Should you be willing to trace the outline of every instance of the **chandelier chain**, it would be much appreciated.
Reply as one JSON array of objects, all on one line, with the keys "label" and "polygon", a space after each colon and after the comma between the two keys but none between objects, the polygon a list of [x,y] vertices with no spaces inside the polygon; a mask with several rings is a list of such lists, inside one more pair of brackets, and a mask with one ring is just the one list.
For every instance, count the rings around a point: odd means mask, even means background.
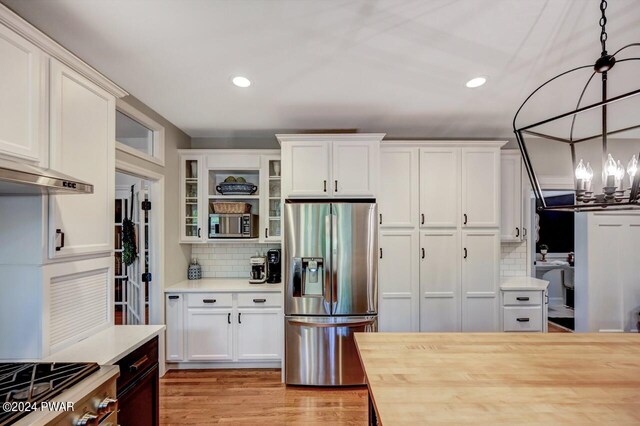
[{"label": "chandelier chain", "polygon": [[607,18],[605,13],[607,6],[607,0],[601,0],[600,7],[601,13],[601,17],[599,21],[599,24],[601,28],[600,41],[602,48],[602,54],[603,56],[607,54],[606,47],[606,43],[608,35],[607,36],[606,28]]}]

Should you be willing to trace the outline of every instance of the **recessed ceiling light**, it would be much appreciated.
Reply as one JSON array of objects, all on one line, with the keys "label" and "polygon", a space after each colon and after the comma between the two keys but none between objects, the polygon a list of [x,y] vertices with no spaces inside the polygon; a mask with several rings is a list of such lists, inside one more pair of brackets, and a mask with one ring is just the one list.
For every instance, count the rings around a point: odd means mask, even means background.
[{"label": "recessed ceiling light", "polygon": [[232,80],[233,84],[239,87],[245,88],[250,86],[251,85],[251,81],[245,77],[241,76],[234,76]]},{"label": "recessed ceiling light", "polygon": [[466,87],[471,88],[476,88],[481,86],[485,84],[486,82],[486,78],[484,77],[477,77],[470,80],[466,83]]}]

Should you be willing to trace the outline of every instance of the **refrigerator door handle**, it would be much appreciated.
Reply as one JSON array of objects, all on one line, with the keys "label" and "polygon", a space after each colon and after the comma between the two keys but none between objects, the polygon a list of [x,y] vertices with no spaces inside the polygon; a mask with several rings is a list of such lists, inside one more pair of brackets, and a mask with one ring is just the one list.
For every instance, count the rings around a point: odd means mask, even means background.
[{"label": "refrigerator door handle", "polygon": [[338,228],[337,214],[333,213],[331,215],[332,224],[331,222],[331,233],[332,231],[331,240],[331,265],[332,277],[331,281],[332,287],[331,286],[332,300],[332,315],[335,311],[335,309],[338,302],[338,291],[337,287],[339,278],[337,273],[338,269],[338,235],[337,226]]},{"label": "refrigerator door handle", "polygon": [[325,215],[325,241],[328,243],[325,247],[325,260],[324,271],[325,275],[324,280],[324,290],[323,288],[324,295],[325,307],[329,313],[331,313],[332,305],[331,279],[332,275],[332,271],[333,265],[331,261],[331,247],[329,242],[331,241],[331,214]]},{"label": "refrigerator door handle", "polygon": [[367,317],[364,319],[350,320],[339,322],[319,322],[311,320],[295,319],[287,319],[288,323],[292,325],[312,327],[322,328],[351,327],[362,326],[370,324],[376,321],[376,317]]}]

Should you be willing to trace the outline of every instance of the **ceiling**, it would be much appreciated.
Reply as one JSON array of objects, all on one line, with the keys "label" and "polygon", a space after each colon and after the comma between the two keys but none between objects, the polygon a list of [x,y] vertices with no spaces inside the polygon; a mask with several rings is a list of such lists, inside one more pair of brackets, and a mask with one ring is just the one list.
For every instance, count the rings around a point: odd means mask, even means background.
[{"label": "ceiling", "polygon": [[[410,0],[402,1],[372,0],[227,0],[0,0],[193,137],[256,137],[304,129],[355,129],[366,132],[386,132],[390,137],[453,138],[510,137],[512,115],[524,98],[544,80],[571,67],[592,63],[599,56],[598,0]],[[630,42],[640,42],[640,9],[637,0],[610,0],[607,13],[610,51]],[[523,112],[523,124],[574,107],[580,87],[591,73],[587,69],[578,82],[560,83]],[[251,88],[240,89],[229,82],[234,75],[244,75],[252,81]],[[476,89],[465,88],[465,81],[477,76],[487,76],[488,84]],[[615,80],[620,88],[625,81],[636,83],[639,69]],[[628,52],[640,57],[640,48]]]}]

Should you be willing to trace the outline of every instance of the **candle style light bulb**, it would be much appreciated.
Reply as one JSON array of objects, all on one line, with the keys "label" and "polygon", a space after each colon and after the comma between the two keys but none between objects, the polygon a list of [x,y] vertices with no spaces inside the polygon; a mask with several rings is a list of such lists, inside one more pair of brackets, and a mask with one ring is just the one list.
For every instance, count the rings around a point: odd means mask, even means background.
[{"label": "candle style light bulb", "polygon": [[591,191],[591,184],[593,177],[594,172],[589,162],[587,162],[586,169],[586,191]]},{"label": "candle style light bulb", "polygon": [[633,181],[638,168],[638,161],[635,154],[629,162],[627,168],[627,172],[629,176],[630,182],[630,186],[634,185],[633,184]]},{"label": "candle style light bulb", "polygon": [[584,164],[583,159],[580,159],[578,166],[576,168],[575,173],[576,179],[581,180],[586,180],[587,178],[587,170]]},{"label": "candle style light bulb", "polygon": [[618,159],[616,172],[615,176],[615,180],[616,186],[619,190],[623,190],[623,181],[625,174],[625,170],[620,161]]},{"label": "candle style light bulb", "polygon": [[608,156],[604,166],[604,171],[605,177],[604,181],[605,183],[604,187],[616,187],[615,182],[617,170],[617,165],[614,159],[610,153]]}]

